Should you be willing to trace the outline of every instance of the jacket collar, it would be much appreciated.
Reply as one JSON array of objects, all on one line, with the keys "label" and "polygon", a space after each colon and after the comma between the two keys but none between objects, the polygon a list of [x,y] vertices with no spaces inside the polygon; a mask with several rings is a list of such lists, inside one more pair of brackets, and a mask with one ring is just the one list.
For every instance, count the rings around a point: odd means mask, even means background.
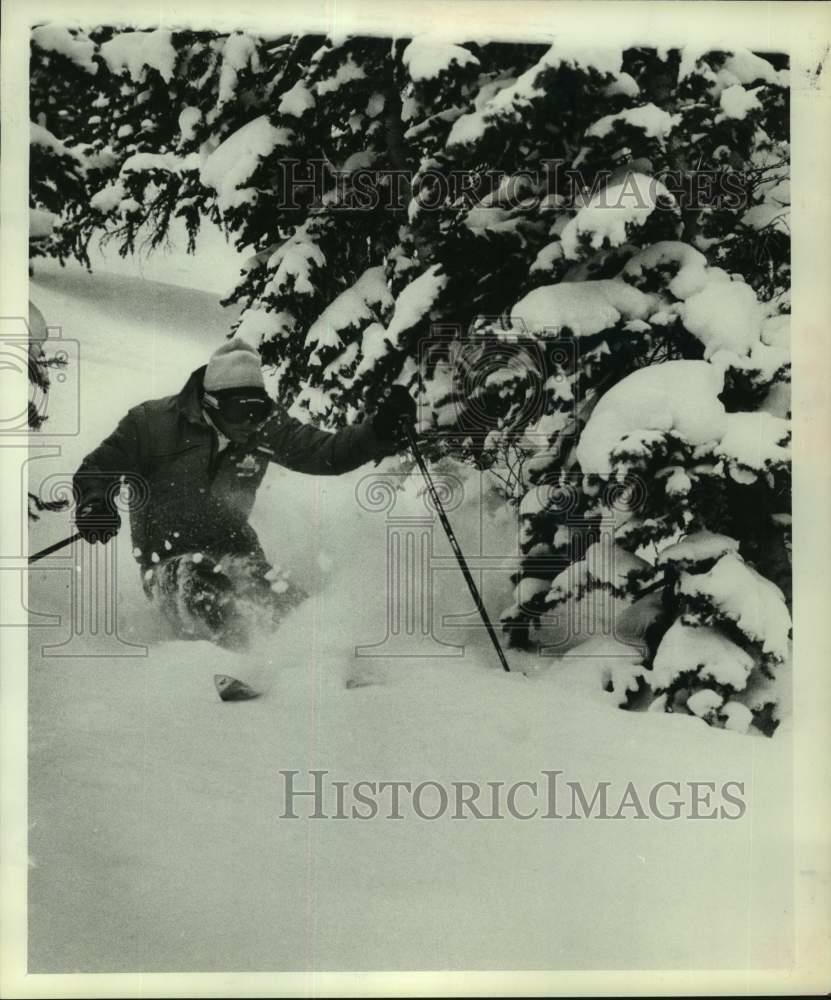
[{"label": "jacket collar", "polygon": [[177,407],[186,419],[201,426],[208,426],[202,411],[201,401],[203,392],[203,382],[206,369],[206,364],[192,372],[184,386],[176,398]]}]

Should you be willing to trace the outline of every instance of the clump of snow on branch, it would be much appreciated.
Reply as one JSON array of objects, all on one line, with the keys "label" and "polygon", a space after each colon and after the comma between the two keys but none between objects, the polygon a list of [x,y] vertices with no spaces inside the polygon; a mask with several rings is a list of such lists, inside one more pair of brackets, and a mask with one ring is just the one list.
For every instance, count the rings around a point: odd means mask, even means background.
[{"label": "clump of snow on branch", "polygon": [[217,191],[217,202],[221,209],[226,212],[252,200],[256,192],[246,186],[262,160],[271,154],[277,145],[288,145],[291,140],[290,130],[273,126],[264,114],[243,126],[227,138],[219,147],[209,154],[202,164],[200,174],[201,183]]},{"label": "clump of snow on branch", "polygon": [[618,123],[641,129],[646,136],[663,141],[679,123],[681,119],[681,115],[672,115],[651,103],[641,106],[625,110],[617,114],[605,116],[597,121],[586,130],[586,137],[606,137]]},{"label": "clump of snow on branch", "polygon": [[176,51],[172,43],[172,31],[160,28],[150,32],[121,32],[100,46],[100,53],[113,73],[125,72],[136,81],[140,81],[144,76],[147,68],[155,69],[168,84],[172,80],[176,63]]},{"label": "clump of snow on branch", "polygon": [[699,251],[685,243],[674,241],[659,241],[640,250],[629,258],[620,275],[626,281],[639,287],[660,270],[671,269],[675,272],[667,286],[668,291],[678,299],[684,300],[702,290],[708,279],[708,267],[706,257]]},{"label": "clump of snow on branch", "polygon": [[290,89],[281,94],[278,110],[279,114],[291,117],[300,118],[308,111],[313,109],[316,105],[314,96],[302,80],[298,80]]},{"label": "clump of snow on branch", "polygon": [[447,139],[448,146],[472,144],[481,138],[491,124],[500,120],[516,118],[520,110],[545,94],[543,82],[553,69],[566,66],[593,72],[611,81],[621,73],[622,52],[611,48],[578,47],[555,43],[534,66],[523,73],[512,83],[498,90],[476,111],[461,116],[454,122]]},{"label": "clump of snow on branch", "polygon": [[643,431],[673,432],[691,445],[700,445],[721,441],[727,426],[726,410],[718,398],[724,378],[717,368],[705,361],[680,360],[634,371],[606,393],[596,407],[578,445],[577,454],[583,471],[606,475],[613,469],[612,453],[626,435]]},{"label": "clump of snow on branch", "polygon": [[435,264],[405,287],[396,300],[393,314],[386,331],[386,337],[393,346],[397,346],[401,335],[421,321],[433,305],[440,292],[447,282],[446,277],[440,273],[440,265]]},{"label": "clump of snow on branch", "polygon": [[251,68],[255,72],[259,67],[258,49],[255,39],[247,34],[238,32],[229,36],[226,40],[222,50],[222,65],[219,79],[218,108],[235,98],[240,71]]},{"label": "clump of snow on branch", "polygon": [[91,74],[95,74],[99,68],[92,58],[95,52],[95,44],[88,38],[80,36],[63,25],[47,24],[38,26],[32,29],[31,37],[33,42],[44,50],[65,56],[77,65]]},{"label": "clump of snow on branch", "polygon": [[661,550],[658,560],[658,565],[672,565],[683,569],[703,563],[713,561],[730,552],[738,552],[739,544],[734,538],[705,530],[689,533],[679,541],[671,544]]},{"label": "clump of snow on branch", "polygon": [[774,583],[762,576],[735,553],[727,553],[706,573],[682,573],[679,582],[680,592],[688,597],[704,599],[718,609],[719,614],[732,621],[751,639],[759,644],[763,652],[782,662],[787,658],[791,621],[782,592]]},{"label": "clump of snow on branch", "polygon": [[667,206],[675,205],[676,201],[661,181],[641,173],[630,173],[622,181],[608,185],[593,195],[587,204],[578,210],[577,215],[565,227],[561,236],[566,258],[576,258],[580,255],[581,236],[586,237],[592,249],[599,249],[605,244],[614,247],[626,242],[629,227],[643,225],[657,207],[661,198]]},{"label": "clump of snow on branch", "polygon": [[740,120],[744,119],[749,111],[760,108],[761,104],[756,94],[756,89],[747,90],[738,83],[723,90],[720,96],[720,106],[725,117]]},{"label": "clump of snow on branch", "polygon": [[650,679],[652,688],[658,692],[670,687],[681,675],[698,673],[703,681],[709,680],[740,690],[745,687],[749,675],[754,666],[753,657],[714,627],[685,625],[681,620],[676,620],[661,640],[653,665]]},{"label": "clump of snow on branch", "polygon": [[718,280],[709,282],[699,291],[686,299],[679,311],[685,325],[705,346],[705,358],[709,358],[718,351],[726,350],[745,355],[759,340],[764,314],[753,289],[743,282],[738,281]]},{"label": "clump of snow on branch", "polygon": [[773,466],[788,464],[791,458],[789,421],[762,411],[729,413],[726,428],[715,452],[726,459],[731,467],[745,470],[758,474]]},{"label": "clump of snow on branch", "polygon": [[473,53],[459,45],[444,43],[429,36],[419,36],[411,41],[403,51],[402,62],[406,66],[413,81],[422,81],[434,78],[454,65],[462,67],[468,65],[478,65],[479,61]]},{"label": "clump of snow on branch", "polygon": [[316,242],[309,238],[306,230],[302,227],[293,236],[284,243],[269,257],[267,267],[273,275],[267,287],[276,294],[291,288],[297,295],[314,295],[315,289],[312,279],[315,268],[323,268],[326,264],[326,257]]},{"label": "clump of snow on branch", "polygon": [[513,306],[511,313],[517,323],[522,324],[530,331],[541,333],[548,330],[553,336],[566,328],[578,337],[591,336],[614,326],[623,319],[629,320],[646,318],[654,308],[654,298],[620,281],[614,279],[541,286],[531,291]]}]

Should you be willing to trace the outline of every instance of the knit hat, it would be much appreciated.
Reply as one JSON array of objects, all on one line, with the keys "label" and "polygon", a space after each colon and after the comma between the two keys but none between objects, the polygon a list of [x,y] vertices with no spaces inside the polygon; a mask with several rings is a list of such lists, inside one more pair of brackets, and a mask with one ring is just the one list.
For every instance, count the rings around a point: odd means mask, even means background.
[{"label": "knit hat", "polygon": [[228,341],[215,351],[209,360],[204,378],[204,388],[210,392],[232,388],[264,388],[264,382],[259,354],[255,348],[242,339],[236,338]]}]

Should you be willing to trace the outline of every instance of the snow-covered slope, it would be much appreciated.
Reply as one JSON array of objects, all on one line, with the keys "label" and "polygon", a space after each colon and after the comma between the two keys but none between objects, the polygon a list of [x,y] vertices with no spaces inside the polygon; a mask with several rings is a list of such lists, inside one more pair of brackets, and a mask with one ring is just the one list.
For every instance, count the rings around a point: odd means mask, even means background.
[{"label": "snow-covered slope", "polygon": [[[102,244],[98,237],[94,237],[89,250],[91,263],[97,276],[103,272],[126,277],[141,277],[147,280],[210,292],[212,296],[224,295],[234,283],[239,269],[246,259],[246,255],[236,250],[217,226],[205,219],[197,236],[195,254],[185,254],[181,249],[188,240],[182,219],[175,219],[171,224],[169,245],[163,245],[153,252],[144,252],[125,258],[119,257],[116,241]],[[36,272],[41,273],[44,265],[38,263]]]},{"label": "snow-covered slope", "polygon": [[[293,572],[313,596],[248,654],[167,639],[143,601],[126,531],[116,540],[120,635],[149,648],[145,657],[61,656],[42,656],[41,646],[66,638],[72,558],[42,563],[31,575],[30,607],[37,613],[63,615],[63,625],[33,628],[30,664],[30,972],[191,970],[756,968],[786,966],[791,962],[790,745],[787,731],[769,740],[713,730],[695,718],[618,711],[597,682],[597,659],[511,660],[531,675],[501,673],[480,629],[438,626],[438,637],[466,648],[463,656],[357,658],[354,647],[383,639],[387,585],[386,518],[357,504],[355,491],[370,468],[336,479],[315,479],[272,469],[253,515],[270,557]],[[166,285],[38,262],[31,295],[50,323],[82,343],[82,368],[52,390],[50,414],[56,428],[80,391],[81,434],[60,441],[63,454],[31,462],[34,486],[56,472],[70,473],[132,403],[175,391],[218,344],[230,323],[213,296]],[[612,813],[631,781],[644,803],[657,781],[676,782],[684,810],[691,810],[690,782],[743,782],[745,810],[738,819],[638,819],[631,808],[618,819],[450,819],[423,820],[406,808],[403,819],[285,819],[283,770],[299,771],[298,786],[310,787],[312,768],[327,770],[332,781],[533,782],[544,788],[543,769],[583,783],[588,799],[599,782],[608,782]],[[228,672],[262,686],[267,696],[251,703],[222,704],[213,690],[212,675]],[[457,571],[436,573],[435,610],[441,617],[471,610]],[[477,542],[478,491],[470,480],[467,499],[452,515],[467,550]],[[31,548],[38,549],[68,532],[68,518],[53,514],[32,527]],[[485,594],[497,610],[511,585],[504,571],[485,574]],[[413,484],[400,499],[395,514],[425,513]],[[509,538],[510,523],[484,518],[492,541]],[[517,808],[531,809],[530,789],[518,792]],[[378,683],[347,689],[348,678]]]}]

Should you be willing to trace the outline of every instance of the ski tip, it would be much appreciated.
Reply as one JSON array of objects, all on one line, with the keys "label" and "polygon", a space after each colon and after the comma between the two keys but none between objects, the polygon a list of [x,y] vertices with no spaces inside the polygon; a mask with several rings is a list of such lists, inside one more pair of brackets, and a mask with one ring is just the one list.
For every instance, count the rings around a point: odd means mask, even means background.
[{"label": "ski tip", "polygon": [[250,700],[260,696],[260,692],[256,691],[244,682],[236,678],[223,674],[215,674],[214,679],[215,686],[221,701],[237,701]]}]

